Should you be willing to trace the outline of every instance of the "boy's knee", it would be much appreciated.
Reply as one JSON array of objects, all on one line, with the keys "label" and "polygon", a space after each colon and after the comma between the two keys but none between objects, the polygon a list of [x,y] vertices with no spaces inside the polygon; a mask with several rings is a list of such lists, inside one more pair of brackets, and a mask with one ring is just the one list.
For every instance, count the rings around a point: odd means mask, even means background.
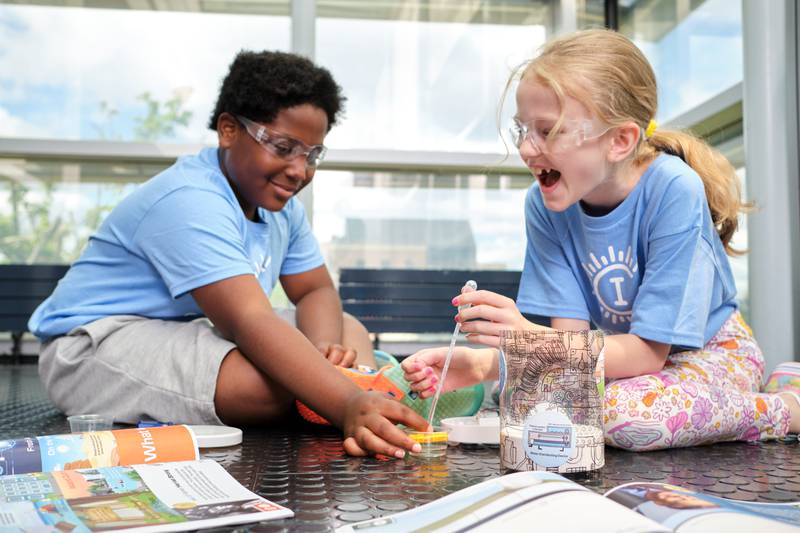
[{"label": "boy's knee", "polygon": [[234,424],[255,424],[269,422],[283,417],[291,411],[294,399],[288,391],[260,371],[235,348],[225,357],[220,368],[215,395],[215,407],[218,415],[224,422]]},{"label": "boy's knee", "polygon": [[343,312],[343,326],[345,331],[349,331],[354,334],[362,334],[368,336],[369,333],[366,327],[355,317],[347,312]]}]

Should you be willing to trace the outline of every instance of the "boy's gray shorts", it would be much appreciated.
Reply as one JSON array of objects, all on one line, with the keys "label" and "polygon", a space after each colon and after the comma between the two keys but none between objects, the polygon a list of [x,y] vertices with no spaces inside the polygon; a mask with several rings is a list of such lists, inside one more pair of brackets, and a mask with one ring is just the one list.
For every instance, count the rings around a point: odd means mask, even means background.
[{"label": "boy's gray shorts", "polygon": [[[112,416],[117,422],[134,423],[145,419],[193,424],[223,424],[215,412],[214,401],[217,378],[222,361],[235,345],[222,337],[207,319],[202,318],[187,322],[170,321],[123,315],[108,317],[76,328],[66,335],[53,339],[42,346],[39,358],[39,375],[53,403],[66,414],[97,413]],[[294,310],[276,310],[279,315],[294,325]]]}]

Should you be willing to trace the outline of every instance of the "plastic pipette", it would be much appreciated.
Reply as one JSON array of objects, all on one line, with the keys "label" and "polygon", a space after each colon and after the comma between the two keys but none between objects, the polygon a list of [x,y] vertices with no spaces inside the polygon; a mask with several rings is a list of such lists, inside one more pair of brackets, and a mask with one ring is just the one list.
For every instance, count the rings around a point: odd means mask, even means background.
[{"label": "plastic pipette", "polygon": [[[436,389],[430,409],[428,417],[428,424],[432,427],[436,408],[445,380],[452,356],[454,348],[461,326],[460,322],[457,322],[454,330],[442,370],[439,383]],[[470,280],[465,283],[465,287],[469,287],[473,291],[477,289],[477,284],[474,280]],[[458,305],[458,310],[459,312],[470,307],[472,304]]]}]

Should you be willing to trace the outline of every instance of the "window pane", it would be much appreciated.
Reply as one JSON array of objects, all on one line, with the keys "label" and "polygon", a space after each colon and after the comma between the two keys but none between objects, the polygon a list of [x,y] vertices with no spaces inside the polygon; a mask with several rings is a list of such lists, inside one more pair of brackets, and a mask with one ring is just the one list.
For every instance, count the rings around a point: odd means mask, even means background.
[{"label": "window pane", "polygon": [[329,171],[320,170],[315,178],[313,225],[330,269],[335,272],[348,267],[436,269],[500,269],[521,270],[525,251],[524,198],[532,180],[530,176],[361,172]]},{"label": "window pane", "polygon": [[[338,148],[372,148],[408,150],[502,152],[504,148],[498,137],[497,117],[498,105],[508,77],[514,67],[530,57],[544,41],[553,17],[551,1],[539,0],[524,3],[508,1],[478,2],[415,0],[358,4],[343,0],[319,0],[318,8],[316,59],[332,71],[348,98],[346,120],[331,132],[328,145]],[[505,108],[505,118],[512,114],[513,93]]]},{"label": "window pane", "polygon": [[[222,78],[234,56],[240,49],[288,49],[290,26],[288,15],[288,0],[283,0],[284,16],[65,7],[16,4],[0,4],[0,23],[3,27],[0,43],[0,136],[84,140],[137,140],[195,142],[214,142],[215,134],[206,127]],[[248,4],[231,2],[231,10],[236,14],[236,6],[246,8]],[[266,6],[276,7],[277,2],[262,2]]]},{"label": "window pane", "polygon": [[620,31],[632,39],[644,51],[654,68],[659,86],[659,105],[658,120],[664,122],[700,104],[741,81],[743,74],[741,0],[637,0],[620,1]]},{"label": "window pane", "polygon": [[77,259],[91,234],[119,201],[133,190],[134,186],[161,171],[166,165],[93,162],[58,162],[0,158],[0,263],[70,263]]}]

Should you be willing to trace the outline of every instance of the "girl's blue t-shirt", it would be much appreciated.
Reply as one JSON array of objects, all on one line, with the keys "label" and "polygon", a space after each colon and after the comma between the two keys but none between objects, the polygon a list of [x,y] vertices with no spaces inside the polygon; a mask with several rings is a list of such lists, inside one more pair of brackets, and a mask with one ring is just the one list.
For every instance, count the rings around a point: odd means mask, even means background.
[{"label": "girl's blue t-shirt", "polygon": [[678,157],[661,153],[650,165],[634,188],[620,205],[604,216],[588,216],[578,203],[558,214],[545,208],[538,184],[532,186],[526,198],[527,251],[517,301],[520,311],[543,316],[589,320],[601,329],[616,333],[631,333],[648,340],[689,348],[700,348],[714,335],[737,307],[734,279],[724,247],[713,224],[702,181],[695,171]]},{"label": "girl's blue t-shirt", "polygon": [[196,288],[237,275],[253,274],[268,295],[282,275],[297,274],[321,266],[324,261],[301,204],[296,198],[290,199],[282,210],[273,213],[259,207],[260,222],[253,222],[246,218],[231,187],[219,167],[216,148],[208,148],[193,156],[182,157],[175,164],[141,185],[112,211],[89,241],[82,254],[59,283],[53,294],[36,309],[29,322],[29,330],[43,340],[65,334],[74,328],[111,315],[137,315],[151,318],[185,320],[203,315],[189,292]]}]

